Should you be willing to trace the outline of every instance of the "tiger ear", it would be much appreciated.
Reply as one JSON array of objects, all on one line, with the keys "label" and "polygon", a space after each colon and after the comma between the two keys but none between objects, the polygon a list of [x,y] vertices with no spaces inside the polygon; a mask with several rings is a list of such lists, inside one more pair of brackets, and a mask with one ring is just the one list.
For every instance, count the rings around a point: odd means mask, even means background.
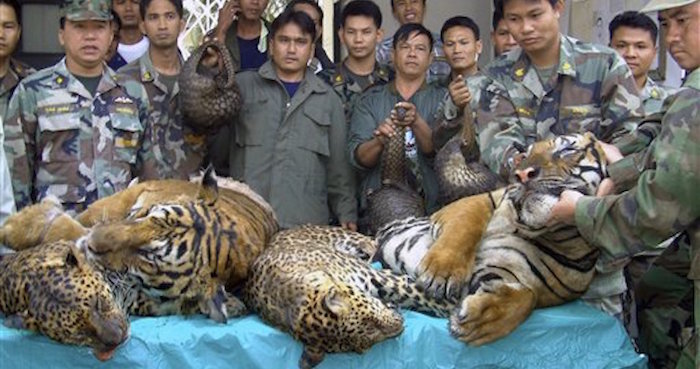
[{"label": "tiger ear", "polygon": [[216,178],[213,166],[209,165],[206,169],[201,181],[200,186],[199,192],[197,198],[206,202],[208,206],[214,205],[218,198],[218,187]]}]

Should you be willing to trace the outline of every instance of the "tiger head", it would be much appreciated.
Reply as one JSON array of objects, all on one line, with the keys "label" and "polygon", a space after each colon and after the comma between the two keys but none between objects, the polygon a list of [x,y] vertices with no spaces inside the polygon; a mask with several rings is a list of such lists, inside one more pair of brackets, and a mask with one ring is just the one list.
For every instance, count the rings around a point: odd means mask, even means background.
[{"label": "tiger head", "polygon": [[514,171],[514,184],[509,188],[507,196],[513,203],[522,224],[534,230],[544,228],[549,218],[550,212],[564,190],[575,190],[587,195],[594,195],[600,183],[607,175],[606,167],[607,163],[603,148],[593,134],[588,133],[582,134],[565,135],[534,143],[525,151],[524,156]]},{"label": "tiger head", "polygon": [[222,296],[225,267],[231,269],[236,264],[229,260],[237,237],[235,221],[222,214],[218,206],[218,188],[212,172],[204,176],[198,195],[193,197],[188,195],[146,207],[137,206],[127,219],[107,224],[97,224],[79,243],[91,260],[106,269],[106,273],[119,276],[124,283],[137,288],[141,296],[149,299],[145,302],[140,300],[127,302],[129,310],[140,315],[192,314],[191,305],[200,307],[194,311],[204,313],[218,322],[225,322],[227,318],[225,302]]}]

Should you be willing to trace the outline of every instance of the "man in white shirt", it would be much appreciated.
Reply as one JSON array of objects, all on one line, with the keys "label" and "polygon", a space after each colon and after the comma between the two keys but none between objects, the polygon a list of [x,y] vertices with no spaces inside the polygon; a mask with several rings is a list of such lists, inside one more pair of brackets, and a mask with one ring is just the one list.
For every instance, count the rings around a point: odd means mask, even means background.
[{"label": "man in white shirt", "polygon": [[149,44],[149,40],[142,32],[139,27],[140,17],[139,8],[140,0],[114,0],[112,7],[114,11],[118,16],[121,22],[120,37],[120,41],[116,52],[128,63],[132,62],[142,56],[148,50]]}]

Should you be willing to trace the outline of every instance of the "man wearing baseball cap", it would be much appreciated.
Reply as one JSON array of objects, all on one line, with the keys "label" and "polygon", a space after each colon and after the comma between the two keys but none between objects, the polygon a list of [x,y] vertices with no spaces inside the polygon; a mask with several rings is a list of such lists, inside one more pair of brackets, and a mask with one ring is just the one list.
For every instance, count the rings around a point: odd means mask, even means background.
[{"label": "man wearing baseball cap", "polygon": [[553,221],[575,224],[586,239],[601,248],[601,258],[604,263],[620,262],[641,251],[652,249],[667,238],[676,235],[675,239],[640,282],[639,300],[640,349],[649,355],[651,368],[699,368],[700,284],[700,196],[697,191],[700,186],[700,0],[651,0],[641,12],[657,12],[667,48],[675,60],[687,73],[683,86],[676,95],[666,100],[661,115],[653,115],[640,124],[636,133],[641,142],[650,142],[643,151],[628,156],[609,166],[610,177],[602,188],[611,196],[589,197],[573,191],[565,191],[552,212]]},{"label": "man wearing baseball cap", "polygon": [[150,124],[148,120],[149,105],[144,88],[139,82],[117,75],[102,61],[113,36],[111,25],[111,0],[64,0],[60,6],[59,42],[64,48],[66,57],[55,65],[35,73],[21,82],[10,100],[5,125],[6,134],[5,149],[12,179],[15,200],[18,210],[49,195],[57,196],[67,210],[77,213],[96,200],[124,189],[133,178],[143,173],[155,174],[153,154],[149,146]]}]

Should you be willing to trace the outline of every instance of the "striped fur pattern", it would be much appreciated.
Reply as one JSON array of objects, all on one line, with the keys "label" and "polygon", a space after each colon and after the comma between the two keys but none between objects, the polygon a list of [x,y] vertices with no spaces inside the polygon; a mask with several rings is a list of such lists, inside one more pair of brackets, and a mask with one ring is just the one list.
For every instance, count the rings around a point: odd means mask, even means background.
[{"label": "striped fur pattern", "polygon": [[[427,225],[425,219],[406,220],[396,231],[388,229],[379,235],[379,258],[395,270],[417,272],[411,276],[426,287],[428,293],[438,296],[458,296],[462,299],[457,310],[450,316],[450,331],[458,339],[477,345],[495,340],[511,332],[537,307],[557,305],[578,298],[584,293],[593,277],[598,250],[587,244],[574,227],[566,226],[547,227],[550,212],[563,190],[570,189],[593,195],[606,172],[606,163],[603,150],[592,134],[580,135],[563,136],[533,144],[517,169],[529,173],[520,182],[509,186],[506,190],[491,193],[491,198],[499,200],[495,209],[483,201],[476,202],[477,211],[470,216],[458,216],[462,210],[475,204],[475,199],[484,195],[472,196],[449,205],[433,216]],[[451,262],[466,270],[463,277],[453,278]],[[416,251],[409,258],[401,255],[401,247],[405,250],[427,250],[422,259]],[[473,223],[477,229],[467,238],[453,235],[471,228]],[[415,239],[421,242],[418,246],[408,247]],[[434,258],[426,265],[426,260],[435,254],[442,258]],[[427,245],[426,239],[434,238],[432,244]],[[478,233],[479,237],[475,242],[473,235]]]},{"label": "striped fur pattern", "polygon": [[[157,182],[152,182],[142,195],[133,199],[133,206],[127,219],[94,226],[88,235],[77,242],[92,261],[101,266],[116,290],[123,293],[122,299],[130,312],[139,315],[158,315],[202,313],[217,321],[224,322],[228,315],[239,315],[245,311],[243,304],[225,291],[231,291],[240,286],[247,276],[251,263],[259,254],[277,229],[277,223],[269,205],[260,206],[261,199],[250,197],[247,193],[224,188],[220,190],[210,172],[199,185],[183,182],[178,185],[187,190],[192,185],[198,186],[198,194],[194,197],[185,195],[157,200]],[[172,182],[167,182],[163,193],[170,193]]]},{"label": "striped fur pattern", "polygon": [[434,315],[446,317],[454,307],[454,301],[436,301],[422,294],[413,282],[405,275],[397,275],[388,270],[376,270],[369,265],[368,260],[376,248],[376,243],[369,237],[337,227],[306,226],[279,232],[253,265],[250,278],[246,285],[244,296],[246,305],[261,316],[263,320],[289,333],[304,344],[304,352],[300,361],[300,368],[309,368],[319,363],[327,352],[364,352],[377,342],[400,334],[403,329],[403,318],[391,305],[413,309]]}]

